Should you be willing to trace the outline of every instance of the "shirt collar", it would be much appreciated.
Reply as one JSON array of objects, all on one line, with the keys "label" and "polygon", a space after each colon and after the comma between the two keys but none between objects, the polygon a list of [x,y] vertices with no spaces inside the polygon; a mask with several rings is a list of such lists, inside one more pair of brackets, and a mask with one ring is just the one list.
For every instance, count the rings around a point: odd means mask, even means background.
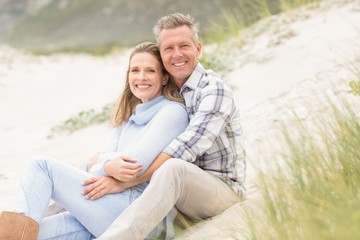
[{"label": "shirt collar", "polygon": [[180,91],[181,94],[184,90],[184,89],[189,88],[193,90],[194,90],[197,88],[202,77],[205,72],[205,70],[202,65],[198,62],[196,67],[190,76],[181,88]]}]

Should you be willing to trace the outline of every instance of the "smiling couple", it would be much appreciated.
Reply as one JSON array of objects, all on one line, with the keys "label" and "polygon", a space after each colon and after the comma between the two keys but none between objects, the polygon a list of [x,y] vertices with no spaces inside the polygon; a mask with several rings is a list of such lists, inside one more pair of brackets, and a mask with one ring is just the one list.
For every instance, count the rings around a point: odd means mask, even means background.
[{"label": "smiling couple", "polygon": [[[0,239],[122,239],[129,240],[151,238],[150,232],[174,209],[191,219],[205,219],[219,214],[243,198],[245,190],[244,186],[246,161],[238,110],[231,91],[225,82],[213,71],[204,69],[198,61],[201,50],[198,34],[198,24],[192,16],[176,13],[160,18],[153,29],[158,44],[142,43],[135,47],[131,54],[124,89],[115,113],[113,144],[108,152],[98,153],[91,159],[88,172],[70,166],[48,158],[39,158],[32,161],[22,180],[19,201],[12,212],[2,212],[0,219]],[[50,199],[62,205],[67,211],[44,218]]]}]

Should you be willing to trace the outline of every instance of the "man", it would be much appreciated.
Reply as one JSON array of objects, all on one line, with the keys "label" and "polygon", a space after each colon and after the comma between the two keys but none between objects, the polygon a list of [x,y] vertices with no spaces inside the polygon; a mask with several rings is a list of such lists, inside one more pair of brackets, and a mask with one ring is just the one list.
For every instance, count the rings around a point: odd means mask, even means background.
[{"label": "man", "polygon": [[[205,219],[219,214],[242,198],[245,190],[244,186],[245,176],[245,154],[239,116],[231,91],[224,81],[216,73],[206,69],[197,61],[202,49],[198,36],[198,25],[192,17],[176,13],[161,18],[154,27],[154,33],[157,40],[165,67],[171,75],[181,94],[184,98],[190,121],[189,125],[184,132],[167,147],[157,158],[146,172],[135,180],[128,183],[127,187],[151,180],[143,194],[128,207],[99,239],[144,239],[169,212],[174,207],[187,216],[196,219]],[[115,172],[109,174],[115,177]]]}]

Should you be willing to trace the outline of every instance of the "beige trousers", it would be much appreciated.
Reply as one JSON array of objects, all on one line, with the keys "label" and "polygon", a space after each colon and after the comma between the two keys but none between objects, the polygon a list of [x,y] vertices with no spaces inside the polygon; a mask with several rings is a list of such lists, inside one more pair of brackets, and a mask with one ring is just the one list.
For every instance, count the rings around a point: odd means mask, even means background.
[{"label": "beige trousers", "polygon": [[174,206],[182,213],[194,219],[203,219],[214,216],[219,214],[240,200],[230,187],[221,180],[213,175],[201,169],[195,165],[182,160],[173,158],[168,160],[154,173],[150,182],[143,194],[128,207],[98,239],[117,240],[132,240],[143,239],[153,230],[170,211]]}]

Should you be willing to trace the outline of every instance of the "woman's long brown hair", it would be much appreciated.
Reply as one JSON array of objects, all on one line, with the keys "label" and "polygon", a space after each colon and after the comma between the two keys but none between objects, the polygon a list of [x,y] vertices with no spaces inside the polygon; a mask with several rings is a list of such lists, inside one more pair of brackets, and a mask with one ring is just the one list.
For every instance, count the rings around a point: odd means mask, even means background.
[{"label": "woman's long brown hair", "polygon": [[[156,44],[150,42],[146,42],[138,45],[134,48],[130,55],[129,61],[129,65],[127,70],[125,84],[124,89],[120,97],[116,108],[114,113],[113,122],[113,126],[116,127],[122,124],[123,122],[128,120],[134,111],[137,104],[141,103],[140,99],[139,99],[131,92],[129,83],[129,79],[130,63],[132,58],[135,54],[144,53],[148,53],[155,57],[160,64],[163,74],[168,74],[162,62],[161,56],[158,48]],[[180,95],[176,86],[170,78],[169,80],[162,90],[162,94],[166,98],[170,100],[179,102],[183,103],[184,99]]]}]

